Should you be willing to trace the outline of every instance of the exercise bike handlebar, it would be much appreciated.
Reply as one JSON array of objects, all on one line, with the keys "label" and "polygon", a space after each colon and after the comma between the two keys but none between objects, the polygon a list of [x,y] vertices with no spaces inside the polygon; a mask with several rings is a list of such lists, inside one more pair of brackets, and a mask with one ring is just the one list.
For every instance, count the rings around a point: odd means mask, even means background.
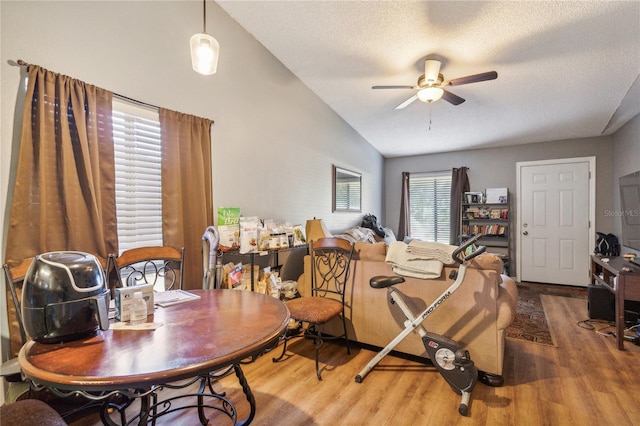
[{"label": "exercise bike handlebar", "polygon": [[466,256],[463,255],[467,247],[472,245],[480,239],[481,235],[479,234],[474,235],[461,245],[452,253],[452,257],[455,262],[462,264],[470,260],[486,251],[486,246],[478,246],[476,249]]}]

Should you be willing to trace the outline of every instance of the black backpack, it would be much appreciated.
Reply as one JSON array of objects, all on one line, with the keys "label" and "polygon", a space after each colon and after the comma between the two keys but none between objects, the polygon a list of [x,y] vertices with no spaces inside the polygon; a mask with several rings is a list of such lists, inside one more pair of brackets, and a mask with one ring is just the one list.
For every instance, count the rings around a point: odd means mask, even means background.
[{"label": "black backpack", "polygon": [[594,251],[595,254],[599,254],[603,256],[620,256],[620,245],[617,237],[613,234],[604,234],[596,231],[597,235],[596,247]]},{"label": "black backpack", "polygon": [[371,229],[381,238],[385,237],[386,233],[385,231],[375,216],[371,214],[365,214],[361,225],[362,227]]}]

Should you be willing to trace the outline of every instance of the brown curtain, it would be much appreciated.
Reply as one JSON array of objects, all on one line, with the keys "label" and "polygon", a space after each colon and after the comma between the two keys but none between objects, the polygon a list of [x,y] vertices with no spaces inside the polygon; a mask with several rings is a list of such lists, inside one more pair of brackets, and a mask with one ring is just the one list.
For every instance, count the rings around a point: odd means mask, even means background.
[{"label": "brown curtain", "polygon": [[10,265],[43,252],[61,250],[78,250],[92,253],[106,258],[109,253],[117,253],[117,222],[116,218],[111,111],[112,93],[66,76],[57,74],[31,64],[28,73],[28,85],[25,100],[20,148],[7,240],[6,259]]},{"label": "brown curtain", "polygon": [[211,142],[210,129],[212,124],[210,120],[160,108],[160,118],[162,139],[163,239],[165,245],[185,248],[185,259],[183,289],[193,289],[201,287],[203,270],[201,249],[203,244],[201,239],[206,227],[213,224],[213,211],[211,177]]},{"label": "brown curtain", "polygon": [[462,205],[462,194],[470,190],[470,186],[466,167],[459,168],[454,168],[452,171],[450,217],[450,244],[455,245],[459,245],[458,237],[461,233],[461,228],[460,217]]},{"label": "brown curtain", "polygon": [[410,172],[402,172],[402,186],[401,199],[400,214],[398,234],[397,241],[404,241],[405,237],[410,236],[410,193],[409,189],[410,177]]}]

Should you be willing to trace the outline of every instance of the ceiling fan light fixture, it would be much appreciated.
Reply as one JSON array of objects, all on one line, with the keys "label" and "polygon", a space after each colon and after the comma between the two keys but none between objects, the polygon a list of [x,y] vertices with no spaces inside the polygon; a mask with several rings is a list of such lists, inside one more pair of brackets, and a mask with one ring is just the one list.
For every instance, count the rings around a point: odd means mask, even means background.
[{"label": "ceiling fan light fixture", "polygon": [[203,0],[203,32],[193,35],[190,39],[190,47],[193,70],[204,75],[211,75],[216,73],[219,56],[220,45],[214,37],[206,33],[206,0]]},{"label": "ceiling fan light fixture", "polygon": [[439,75],[439,71],[441,66],[441,62],[437,60],[425,60],[425,82],[428,86],[436,83],[438,79]]},{"label": "ceiling fan light fixture", "polygon": [[424,102],[433,102],[439,100],[443,96],[444,90],[440,88],[436,87],[428,87],[420,89],[417,93],[418,99]]}]

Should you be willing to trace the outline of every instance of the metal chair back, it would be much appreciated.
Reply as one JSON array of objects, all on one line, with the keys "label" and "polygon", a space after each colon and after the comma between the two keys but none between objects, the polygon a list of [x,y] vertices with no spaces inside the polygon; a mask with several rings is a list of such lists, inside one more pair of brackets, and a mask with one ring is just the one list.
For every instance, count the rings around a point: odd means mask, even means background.
[{"label": "metal chair back", "polygon": [[119,257],[112,256],[119,282],[124,286],[129,286],[145,284],[153,284],[156,291],[162,291],[174,289],[182,289],[183,274],[184,248],[179,249],[168,246],[151,246],[131,249],[124,251]]}]

